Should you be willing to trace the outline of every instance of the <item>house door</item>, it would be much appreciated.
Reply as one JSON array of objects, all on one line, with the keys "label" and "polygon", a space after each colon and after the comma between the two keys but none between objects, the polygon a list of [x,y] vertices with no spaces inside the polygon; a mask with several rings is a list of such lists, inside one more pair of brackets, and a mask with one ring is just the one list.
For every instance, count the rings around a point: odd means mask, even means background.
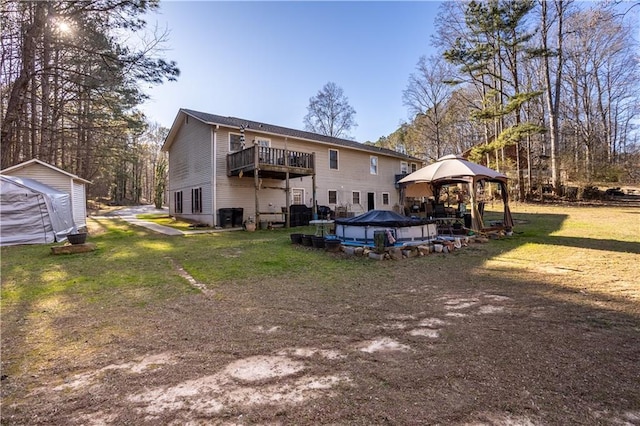
[{"label": "house door", "polygon": [[368,193],[367,194],[367,204],[368,210],[372,210],[375,209],[375,193],[370,192]]}]

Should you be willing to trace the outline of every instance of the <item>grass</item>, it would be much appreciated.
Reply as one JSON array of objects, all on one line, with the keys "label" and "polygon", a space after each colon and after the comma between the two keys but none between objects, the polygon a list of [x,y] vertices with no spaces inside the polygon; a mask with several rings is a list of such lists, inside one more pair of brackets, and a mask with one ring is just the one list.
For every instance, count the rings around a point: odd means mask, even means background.
[{"label": "grass", "polygon": [[[248,285],[259,285],[262,279],[268,278],[297,280],[301,286],[322,282],[329,284],[355,276],[367,267],[364,258],[338,262],[321,252],[292,250],[288,231],[227,232],[176,237],[166,237],[116,220],[98,219],[90,222],[88,241],[97,245],[97,250],[90,253],[70,255],[51,255],[49,246],[45,245],[2,247],[2,279],[0,308],[3,322],[3,343],[12,336],[20,335],[25,338],[19,349],[14,349],[10,357],[21,361],[6,373],[15,375],[24,367],[30,371],[51,368],[54,361],[64,363],[98,352],[112,340],[136,333],[127,322],[150,310],[161,309],[173,300],[199,292],[174,270],[173,262],[177,263],[199,282],[214,290],[222,289],[226,283],[244,283]],[[93,326],[82,329],[82,334],[91,342],[90,349],[74,341],[74,330],[62,330],[59,325],[85,315]]]},{"label": "grass", "polygon": [[[468,247],[449,255],[434,255],[397,261],[377,261],[356,257],[344,257],[291,244],[288,229],[193,234],[172,238],[113,219],[90,219],[88,241],[98,246],[94,252],[71,255],[53,255],[47,245],[5,247],[1,248],[1,300],[3,373],[11,377],[13,383],[40,383],[35,377],[65,377],[71,371],[105,364],[106,352],[127,358],[134,354],[156,352],[160,346],[179,350],[180,341],[169,339],[160,343],[152,339],[163,339],[165,329],[181,329],[182,323],[206,328],[208,318],[215,314],[217,328],[224,329],[226,321],[239,321],[243,312],[256,312],[256,324],[272,325],[270,315],[280,314],[292,319],[295,331],[313,333],[318,321],[314,314],[323,318],[323,326],[341,337],[344,328],[357,328],[362,317],[349,315],[362,311],[368,321],[386,308],[408,309],[413,297],[402,300],[397,286],[384,284],[411,281],[410,287],[443,287],[443,292],[455,291],[446,287],[448,276],[460,277],[461,295],[479,288],[529,292],[536,299],[526,307],[536,306],[539,297],[573,306],[598,307],[585,316],[578,310],[568,320],[606,330],[626,324],[633,328],[640,311],[640,287],[636,281],[640,249],[639,209],[620,207],[583,207],[519,204],[513,206],[514,236]],[[215,302],[203,309],[202,296],[174,269],[176,264],[213,292]],[[238,341],[257,346],[256,353],[274,337],[255,340],[253,333],[245,339],[239,330]],[[288,314],[291,302],[310,316]],[[432,314],[428,305],[413,306],[413,312]],[[536,326],[526,310],[522,327]],[[498,210],[487,210],[488,220],[501,218]],[[239,351],[224,348],[216,340],[215,351]],[[295,232],[312,233],[314,228],[295,228]],[[191,302],[200,303],[200,310],[191,310]],[[28,395],[31,388],[13,395]],[[371,291],[375,300],[364,300]]]},{"label": "grass", "polygon": [[[292,250],[288,229],[253,232],[225,232],[174,237],[162,236],[117,220],[91,220],[89,241],[96,244],[99,249],[91,253],[55,256],[50,254],[49,246],[19,246],[2,248],[2,277],[1,308],[4,316],[20,311],[24,315],[37,317],[53,308],[61,312],[72,307],[89,310],[108,305],[128,309],[160,305],[172,299],[196,292],[174,269],[172,261],[183,267],[194,279],[212,289],[223,289],[226,283],[243,283],[256,286],[265,278],[297,281],[302,286],[323,283],[329,288],[365,276],[373,282],[389,277],[388,262],[374,262],[359,258],[337,260],[329,254],[312,250]],[[525,205],[518,205],[513,208],[516,224],[514,237],[489,242],[479,257],[471,250],[461,256],[461,270],[478,268],[486,274],[542,274],[550,284],[581,288],[591,282],[600,282],[601,274],[608,274],[612,278],[591,291],[614,294],[627,294],[636,281],[640,236],[637,209]],[[425,262],[429,268],[443,263],[438,256],[405,262]],[[568,283],[565,279],[565,271],[572,271],[575,277]],[[312,233],[312,228],[296,228],[296,232]],[[165,220],[169,218],[144,216],[145,219]],[[496,211],[488,211],[487,216],[498,215]]]},{"label": "grass", "polygon": [[[16,304],[28,304],[52,298],[78,296],[88,303],[97,303],[107,298],[135,305],[149,299],[158,301],[195,291],[173,271],[172,259],[184,268],[198,281],[212,287],[220,286],[229,281],[253,282],[263,277],[321,277],[331,280],[357,273],[364,266],[357,260],[336,263],[332,258],[310,251],[291,251],[288,230],[260,231],[254,233],[232,232],[193,235],[182,237],[166,237],[113,220],[102,219],[90,225],[89,241],[97,245],[97,251],[86,254],[54,256],[50,254],[49,246],[19,246],[2,248],[2,308],[6,309]],[[123,292],[127,297],[118,298]]]},{"label": "grass", "polygon": [[[141,214],[136,217],[146,221],[157,223],[157,224],[170,227],[184,231],[194,229],[196,224],[192,222],[170,216],[166,214]],[[197,226],[197,229],[212,229],[211,227],[205,226]]]},{"label": "grass", "polygon": [[[291,250],[288,229],[253,232],[226,232],[178,237],[166,237],[116,221],[102,219],[91,224],[89,241],[97,244],[98,250],[88,254],[52,256],[47,246],[19,246],[2,248],[2,307],[67,295],[87,295],[87,300],[99,301],[115,292],[138,293],[131,303],[140,303],[139,297],[148,297],[139,289],[154,289],[149,294],[150,299],[161,300],[193,291],[183,280],[176,278],[170,259],[181,265],[198,281],[212,287],[223,286],[225,282],[255,282],[266,276],[331,282],[342,280],[378,269],[376,263],[357,258],[339,261],[328,255],[306,250]],[[636,278],[633,271],[640,241],[640,228],[637,209],[523,205],[513,206],[516,236],[490,243],[490,262],[534,269],[546,264],[576,270],[607,272],[621,279],[632,281]],[[165,223],[172,222],[174,227],[188,227],[186,222],[178,222],[163,215],[143,215],[138,218]],[[311,228],[296,228],[296,232],[312,232]],[[486,216],[497,215],[496,211],[488,211]]]}]

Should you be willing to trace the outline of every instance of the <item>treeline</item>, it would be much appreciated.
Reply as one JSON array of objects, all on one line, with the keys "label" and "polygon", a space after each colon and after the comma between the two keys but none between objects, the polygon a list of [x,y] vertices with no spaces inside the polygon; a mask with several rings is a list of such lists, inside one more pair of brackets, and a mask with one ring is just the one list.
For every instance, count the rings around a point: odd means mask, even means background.
[{"label": "treeline", "polygon": [[640,71],[637,40],[633,38],[638,24],[639,2],[590,3],[555,0],[494,0],[482,2],[445,2],[436,20],[437,34],[432,41],[439,54],[420,58],[403,94],[404,101],[413,119],[392,134],[377,141],[379,145],[402,150],[431,162],[445,154],[464,153],[474,160],[509,174],[517,198],[524,199],[545,185],[552,185],[556,193],[569,182],[640,182],[640,162],[638,122],[640,115]]},{"label": "treeline", "polygon": [[147,98],[140,86],[175,80],[180,73],[176,65],[160,56],[167,32],[150,34],[142,16],[158,7],[158,1],[134,0],[95,0],[90,1],[2,1],[0,15],[2,55],[0,59],[1,166],[4,168],[32,158],[40,159],[93,182],[88,188],[89,195],[108,197],[116,203],[125,202],[153,201],[166,173],[166,160],[160,157],[159,148],[167,131],[149,123],[136,108]]}]

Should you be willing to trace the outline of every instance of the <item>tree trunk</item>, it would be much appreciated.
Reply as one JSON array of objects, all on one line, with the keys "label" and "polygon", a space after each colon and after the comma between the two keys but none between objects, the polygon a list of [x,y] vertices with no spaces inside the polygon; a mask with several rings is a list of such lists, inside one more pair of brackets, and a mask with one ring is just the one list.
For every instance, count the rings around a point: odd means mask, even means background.
[{"label": "tree trunk", "polygon": [[22,64],[20,74],[14,82],[7,101],[5,115],[0,126],[0,146],[2,153],[1,168],[5,168],[15,164],[19,161],[21,152],[20,145],[20,121],[24,111],[30,84],[35,68],[35,59],[37,51],[37,43],[42,34],[46,17],[45,12],[46,2],[35,2],[28,5],[34,7],[34,17],[25,30],[21,54]]},{"label": "tree trunk", "polygon": [[563,64],[563,28],[564,6],[562,0],[555,1],[558,22],[557,27],[557,67],[553,70],[556,77],[555,84],[552,84],[551,77],[551,68],[549,58],[550,52],[548,44],[548,36],[549,28],[547,2],[546,0],[541,0],[542,14],[542,39],[544,52],[543,61],[546,95],[547,108],[549,116],[550,159],[552,185],[555,194],[559,196],[559,190],[561,183],[558,167],[559,133],[558,116]]}]

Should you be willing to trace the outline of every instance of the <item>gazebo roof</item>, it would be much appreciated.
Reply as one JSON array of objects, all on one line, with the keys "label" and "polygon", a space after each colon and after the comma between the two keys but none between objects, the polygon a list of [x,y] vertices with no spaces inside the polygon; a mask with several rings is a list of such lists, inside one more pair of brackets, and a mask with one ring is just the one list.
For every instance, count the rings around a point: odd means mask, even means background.
[{"label": "gazebo roof", "polygon": [[459,179],[471,177],[478,179],[485,179],[502,181],[506,181],[507,176],[494,170],[476,163],[471,162],[455,155],[448,155],[438,159],[437,161],[406,176],[399,181],[399,183],[435,182],[442,181]]}]

